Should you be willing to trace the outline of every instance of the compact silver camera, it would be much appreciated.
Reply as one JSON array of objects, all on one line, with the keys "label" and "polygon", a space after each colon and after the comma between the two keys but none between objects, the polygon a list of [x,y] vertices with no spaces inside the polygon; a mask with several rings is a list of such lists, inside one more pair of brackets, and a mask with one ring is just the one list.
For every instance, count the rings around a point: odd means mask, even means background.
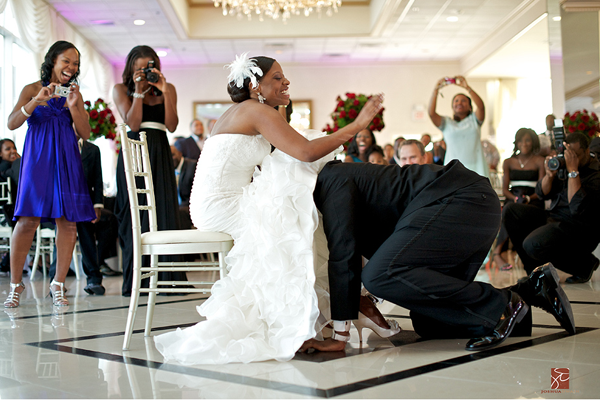
[{"label": "compact silver camera", "polygon": [[56,87],[55,85],[54,95],[57,95],[61,97],[67,97],[70,93],[70,87],[68,87],[57,85]]}]

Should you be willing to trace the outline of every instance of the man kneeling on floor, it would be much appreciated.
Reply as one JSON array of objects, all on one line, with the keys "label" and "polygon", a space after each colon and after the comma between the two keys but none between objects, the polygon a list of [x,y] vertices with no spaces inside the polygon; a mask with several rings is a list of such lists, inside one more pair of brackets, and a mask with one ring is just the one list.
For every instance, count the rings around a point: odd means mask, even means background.
[{"label": "man kneeling on floor", "polygon": [[[322,214],[329,250],[329,275],[332,317],[335,331],[333,338],[324,342],[310,341],[304,347],[322,350],[342,350],[349,339],[349,321],[358,318],[361,326],[373,326],[372,330],[384,337],[397,333],[380,315],[365,320],[365,304],[360,300],[361,280],[370,293],[409,310],[414,329],[420,336],[428,338],[469,338],[465,350],[484,350],[502,343],[513,331],[518,322],[528,316],[529,306],[537,306],[551,313],[569,333],[576,333],[569,301],[559,285],[556,272],[550,264],[536,269],[525,282],[510,288],[498,289],[487,283],[473,281],[497,234],[500,223],[500,203],[488,179],[469,170],[456,160],[443,167],[435,165],[411,165],[403,167],[332,162],[326,165],[319,175],[314,193],[315,202]],[[361,256],[368,258],[369,262],[362,269]],[[531,332],[531,317],[525,330]]]}]

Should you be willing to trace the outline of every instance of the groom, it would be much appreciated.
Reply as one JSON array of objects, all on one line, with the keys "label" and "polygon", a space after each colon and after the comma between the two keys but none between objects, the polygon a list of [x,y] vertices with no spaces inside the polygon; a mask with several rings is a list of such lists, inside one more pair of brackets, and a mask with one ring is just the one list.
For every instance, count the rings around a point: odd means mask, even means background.
[{"label": "groom", "polygon": [[[315,203],[322,214],[329,250],[329,276],[331,296],[331,312],[336,332],[335,339],[345,341],[349,338],[347,321],[358,317],[361,283],[374,295],[408,309],[416,332],[421,336],[431,338],[450,337],[471,339],[466,346],[466,350],[484,350],[503,342],[527,313],[530,305],[541,307],[552,314],[571,333],[576,332],[569,302],[559,285],[552,267],[548,265],[535,270],[527,280],[510,289],[497,289],[489,284],[473,281],[497,234],[500,223],[500,202],[487,179],[469,170],[456,160],[443,167],[429,164],[403,167],[366,164],[332,162],[326,165],[319,175],[314,192]],[[362,270],[362,255],[370,260]],[[337,332],[340,326],[346,326],[346,332]]]}]

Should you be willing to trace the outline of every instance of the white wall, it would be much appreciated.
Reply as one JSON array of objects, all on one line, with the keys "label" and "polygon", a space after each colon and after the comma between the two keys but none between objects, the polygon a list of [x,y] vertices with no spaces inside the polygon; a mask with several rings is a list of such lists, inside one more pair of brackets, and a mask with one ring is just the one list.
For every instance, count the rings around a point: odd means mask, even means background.
[{"label": "white wall", "polygon": [[[430,122],[428,117],[421,121],[413,121],[411,115],[414,106],[421,105],[427,108],[434,85],[442,76],[453,76],[459,73],[459,64],[454,62],[442,63],[413,62],[401,64],[353,65],[283,65],[285,75],[291,81],[290,94],[292,99],[312,100],[313,112],[313,128],[321,129],[331,122],[330,114],[334,109],[336,96],[351,92],[369,94],[385,92],[384,130],[377,134],[378,143],[384,144],[399,136],[418,138],[423,133],[428,132],[436,139],[441,138],[441,132]],[[193,117],[193,101],[229,101],[226,89],[227,72],[221,65],[178,68],[164,67],[163,72],[169,82],[174,84],[178,93],[178,112],[180,121],[177,131],[171,136],[189,136],[189,124]],[[451,115],[450,101],[453,95],[458,92],[460,88],[448,87],[442,90],[445,97],[438,99],[438,112],[442,115]],[[486,80],[468,80],[473,89],[485,100],[486,92]],[[115,71],[115,81],[121,82],[122,66],[116,66]],[[487,128],[484,124],[483,136],[487,136]]]}]

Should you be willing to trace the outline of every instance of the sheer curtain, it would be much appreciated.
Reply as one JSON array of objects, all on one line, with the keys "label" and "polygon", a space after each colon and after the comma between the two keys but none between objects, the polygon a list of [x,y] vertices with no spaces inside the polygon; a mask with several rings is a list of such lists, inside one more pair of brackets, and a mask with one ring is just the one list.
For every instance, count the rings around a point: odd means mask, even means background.
[{"label": "sheer curtain", "polygon": [[58,40],[65,40],[74,44],[81,53],[81,66],[80,81],[85,83],[99,97],[108,98],[112,87],[115,83],[112,74],[112,67],[71,24],[58,14],[56,10],[42,0],[0,0],[0,10],[4,9],[6,3],[10,1],[18,26],[21,39],[24,43],[34,54],[36,65],[41,65],[46,52],[51,45]]}]

